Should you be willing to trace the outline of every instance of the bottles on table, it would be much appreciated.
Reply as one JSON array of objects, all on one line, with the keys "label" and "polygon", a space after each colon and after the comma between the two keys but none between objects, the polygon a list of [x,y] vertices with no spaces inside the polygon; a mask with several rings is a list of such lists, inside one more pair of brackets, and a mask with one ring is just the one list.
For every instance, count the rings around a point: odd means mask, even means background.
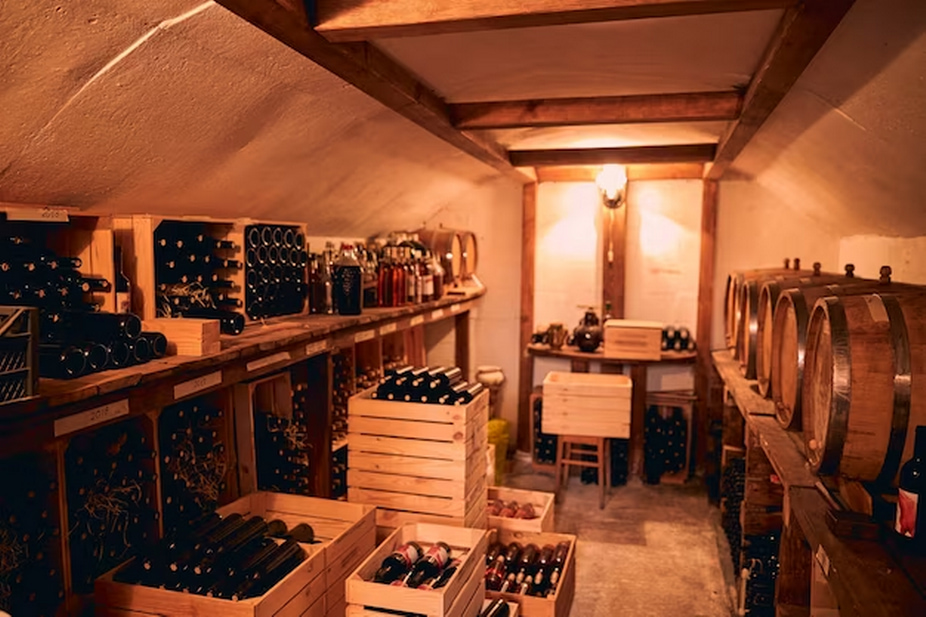
[{"label": "bottles on table", "polygon": [[500,499],[489,500],[487,507],[487,514],[490,516],[496,516],[506,518],[529,519],[538,518],[533,504],[527,503],[519,504],[515,501],[506,502]]},{"label": "bottles on table", "polygon": [[[276,225],[254,225],[245,227],[245,310],[252,320],[282,315],[299,313],[303,310],[307,296],[305,270],[308,260],[304,239],[297,227]],[[220,264],[225,268],[241,266],[237,260],[223,259]]]},{"label": "bottles on table", "polygon": [[662,335],[661,349],[664,351],[691,351],[695,349],[695,342],[691,337],[690,330],[685,327],[669,326],[663,328]]},{"label": "bottles on table", "polygon": [[360,263],[352,245],[342,246],[341,252],[334,264],[333,277],[333,290],[332,294],[334,305],[338,314],[343,315],[360,315],[363,307],[363,275]]},{"label": "bottles on table", "polygon": [[377,399],[432,404],[455,405],[464,405],[470,403],[484,390],[484,386],[479,382],[470,383],[462,380],[462,371],[457,367],[418,367],[404,366],[395,369],[382,380],[372,397]]},{"label": "bottles on table", "polygon": [[452,549],[448,544],[438,541],[424,549],[418,542],[411,541],[398,547],[382,561],[380,566],[373,576],[373,581],[387,585],[427,590],[439,589],[447,585],[461,564],[460,559],[452,559]]},{"label": "bottles on table", "polygon": [[515,541],[507,545],[495,543],[487,550],[486,586],[488,590],[523,595],[545,597],[555,594],[564,569],[571,545],[567,540],[555,545],[550,544],[539,547],[533,543],[523,546]]}]

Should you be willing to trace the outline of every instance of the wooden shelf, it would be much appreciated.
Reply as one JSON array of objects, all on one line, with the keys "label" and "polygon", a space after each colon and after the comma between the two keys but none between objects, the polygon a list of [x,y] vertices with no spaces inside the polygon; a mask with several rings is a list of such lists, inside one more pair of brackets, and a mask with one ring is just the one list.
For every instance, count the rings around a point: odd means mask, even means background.
[{"label": "wooden shelf", "polygon": [[[838,537],[830,530],[827,521],[830,506],[819,491],[820,478],[810,471],[800,434],[786,431],[779,426],[774,416],[774,404],[760,396],[755,388],[756,382],[744,379],[730,351],[724,350],[712,352],[714,364],[744,419],[748,430],[755,436],[784,487],[785,525],[798,525],[813,557],[826,573],[827,584],[839,603],[840,615],[864,617],[909,615],[926,615],[926,602],[917,585],[910,577],[911,568],[902,568],[880,542]],[[807,607],[787,605],[778,615],[807,615]],[[783,572],[795,566],[782,561]]]},{"label": "wooden shelf", "polygon": [[406,307],[365,309],[363,314],[356,316],[323,316],[315,315],[282,317],[248,325],[240,336],[222,336],[222,351],[202,357],[170,356],[141,365],[98,373],[72,380],[41,379],[37,398],[0,407],[0,447],[9,455],[39,447],[66,433],[61,419],[87,412],[87,428],[114,419],[151,412],[193,395],[199,395],[274,371],[309,357],[327,352],[336,346],[379,337],[382,333],[405,330],[415,326],[460,316],[471,310],[473,301],[485,294],[485,288],[472,288],[461,294],[448,295],[437,301]]},{"label": "wooden shelf", "polygon": [[548,345],[532,344],[527,347],[529,354],[541,357],[557,357],[617,364],[637,364],[644,363],[648,364],[663,363],[693,363],[697,357],[697,351],[673,352],[664,352],[659,360],[620,359],[620,358],[605,357],[604,352],[600,349],[593,352],[583,352],[574,347],[565,346],[557,351],[553,349]]}]

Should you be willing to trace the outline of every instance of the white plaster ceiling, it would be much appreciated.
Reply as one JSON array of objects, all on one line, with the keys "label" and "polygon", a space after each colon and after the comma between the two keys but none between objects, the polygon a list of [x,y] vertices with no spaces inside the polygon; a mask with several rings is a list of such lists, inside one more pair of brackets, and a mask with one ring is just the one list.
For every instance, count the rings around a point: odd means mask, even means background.
[{"label": "white plaster ceiling", "polygon": [[77,206],[96,212],[150,212],[309,221],[316,235],[368,234],[416,225],[449,200],[500,174],[402,118],[215,4],[172,0],[151,3],[96,0],[57,4],[5,0],[0,6],[0,168],[0,201]]},{"label": "white plaster ceiling", "polygon": [[724,90],[748,83],[781,17],[781,10],[567,25],[377,40],[376,45],[405,65],[451,102],[466,102],[538,98],[619,95]]},{"label": "white plaster ceiling", "polygon": [[709,143],[716,143],[727,126],[727,122],[690,122],[688,123],[651,123],[612,125],[551,127],[476,131],[510,149],[581,148],[629,147],[636,146]]},{"label": "white plaster ceiling", "polygon": [[926,4],[920,0],[859,0],[788,95],[737,160],[733,172],[753,181],[778,198],[782,206],[796,209],[834,230],[837,235],[874,234],[913,236],[926,234],[926,21]]}]

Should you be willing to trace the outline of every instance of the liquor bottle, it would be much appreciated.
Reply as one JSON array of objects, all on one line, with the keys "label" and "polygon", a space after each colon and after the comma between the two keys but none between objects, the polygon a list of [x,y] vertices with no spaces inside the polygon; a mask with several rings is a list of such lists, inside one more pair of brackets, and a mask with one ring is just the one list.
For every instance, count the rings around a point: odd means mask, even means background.
[{"label": "liquor bottle", "polygon": [[412,567],[417,563],[423,554],[420,545],[414,542],[409,542],[396,549],[393,553],[383,560],[380,567],[374,575],[373,581],[381,583],[390,584],[394,581],[403,577],[406,573],[410,572]]},{"label": "liquor bottle", "polygon": [[401,261],[401,254],[397,246],[392,248],[393,260],[393,264],[391,272],[392,276],[392,307],[403,306],[406,302],[406,291],[407,293],[406,271],[404,265]]},{"label": "liquor bottle", "polygon": [[362,273],[360,264],[351,245],[342,248],[341,254],[335,263],[334,269],[333,298],[338,314],[343,315],[359,315],[362,311]]},{"label": "liquor bottle", "polygon": [[908,544],[920,547],[926,546],[926,499],[923,504],[919,504],[926,492],[926,426],[917,426],[916,431],[913,457],[903,464],[900,473],[898,487],[898,502],[896,511],[894,531],[902,537],[908,539]]},{"label": "liquor bottle", "polygon": [[118,245],[114,247],[114,254],[115,276],[114,274],[116,297],[116,312],[121,313],[132,313],[131,290],[131,284],[127,276],[124,274],[122,256],[122,247]]}]

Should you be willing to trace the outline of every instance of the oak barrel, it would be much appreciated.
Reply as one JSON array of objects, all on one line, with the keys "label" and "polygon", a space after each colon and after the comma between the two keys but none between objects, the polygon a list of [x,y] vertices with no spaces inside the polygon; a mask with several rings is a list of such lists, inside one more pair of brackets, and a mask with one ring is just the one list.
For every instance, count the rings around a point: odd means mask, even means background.
[{"label": "oak barrel", "polygon": [[822,297],[837,295],[847,295],[883,292],[888,293],[904,293],[922,288],[890,282],[890,267],[884,266],[881,270],[881,280],[858,279],[841,283],[814,287],[794,288],[781,291],[772,321],[772,339],[770,355],[770,386],[771,398],[775,403],[776,417],[783,428],[799,428],[801,424],[801,394],[804,381],[807,328],[814,304]]},{"label": "oak barrel", "polygon": [[478,248],[475,233],[467,231],[459,232],[461,240],[462,254],[461,271],[461,275],[464,280],[469,280],[475,275],[478,262]]},{"label": "oak barrel", "polygon": [[737,315],[737,310],[743,282],[765,273],[778,273],[791,271],[790,264],[790,259],[784,259],[784,268],[770,268],[731,272],[728,276],[726,281],[724,311],[725,339],[728,348],[735,348],[737,333],[736,327],[739,322]]},{"label": "oak barrel", "polygon": [[926,293],[921,290],[915,293],[897,294],[882,293],[823,297],[816,302],[808,326],[805,384],[802,394],[804,440],[813,470],[822,474],[841,474],[849,478],[883,484],[893,481],[902,462],[912,456],[916,426],[926,424]]},{"label": "oak barrel", "polygon": [[459,231],[441,228],[439,229],[421,229],[416,232],[420,241],[431,250],[439,260],[445,272],[444,279],[445,287],[460,282],[463,265],[463,248]]},{"label": "oak barrel", "polygon": [[800,288],[847,282],[854,280],[854,265],[848,263],[845,267],[845,275],[820,273],[820,263],[814,263],[814,273],[810,276],[787,278],[765,282],[760,288],[757,306],[755,343],[756,348],[755,357],[756,377],[760,394],[766,397],[770,396],[771,353],[772,345],[772,321],[774,313],[781,291],[792,288]]}]

